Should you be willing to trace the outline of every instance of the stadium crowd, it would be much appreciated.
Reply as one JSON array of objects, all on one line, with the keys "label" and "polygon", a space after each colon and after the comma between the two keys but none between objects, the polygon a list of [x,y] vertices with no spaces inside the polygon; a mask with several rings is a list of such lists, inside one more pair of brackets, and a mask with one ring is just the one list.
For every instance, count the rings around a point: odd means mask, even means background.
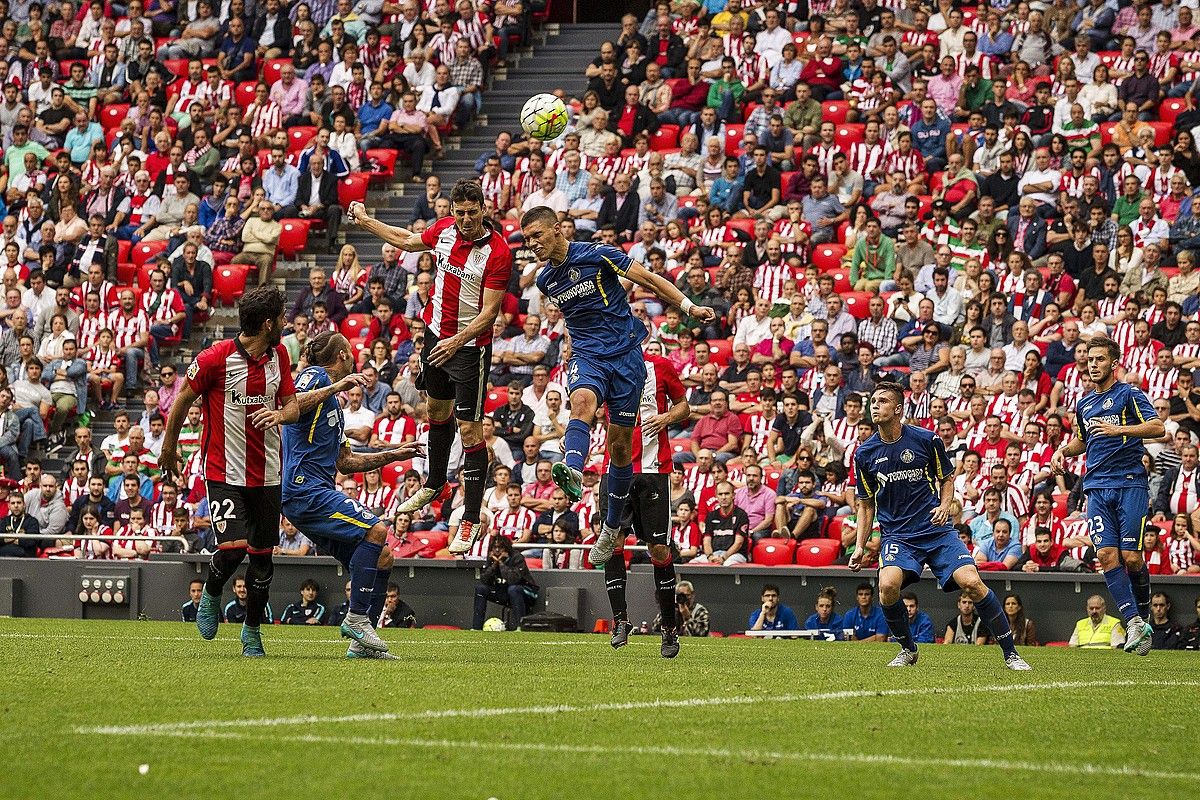
[{"label": "stadium crowd", "polygon": [[[639,291],[630,297],[649,334],[647,349],[672,361],[686,386],[692,417],[672,434],[671,504],[682,563],[837,564],[854,535],[853,451],[872,432],[867,396],[883,378],[904,383],[906,420],[938,432],[959,469],[955,521],[982,569],[1094,570],[1075,461],[1067,475],[1051,475],[1048,457],[1073,432],[1075,403],[1089,388],[1084,343],[1107,334],[1123,347],[1121,378],[1144,387],[1169,430],[1147,450],[1154,502],[1145,547],[1153,573],[1200,574],[1198,435],[1200,431],[1200,277],[1192,250],[1200,241],[1192,203],[1200,182],[1193,96],[1200,72],[1191,8],[1170,4],[992,2],[989,6],[840,0],[806,3],[677,0],[626,19],[568,91],[572,122],[554,143],[505,132],[474,162],[493,223],[511,237],[517,267],[497,325],[484,432],[494,462],[485,502],[488,532],[468,557],[485,559],[493,537],[543,546],[523,554],[529,567],[585,568],[582,552],[554,546],[593,540],[606,431],[595,429],[583,500],[571,505],[549,477],[568,418],[562,372],[570,347],[560,312],[537,293],[533,253],[520,245],[518,216],[533,205],[551,206],[572,238],[612,243],[675,282],[693,303],[717,308],[719,321],[699,328]],[[409,179],[425,183],[411,225],[417,231],[450,213],[447,188],[425,160],[442,152],[441,134],[479,112],[486,73],[526,31],[533,4],[320,2],[130,5],[2,4],[9,17],[4,25],[4,273],[0,455],[11,478],[0,489],[8,530],[178,532],[195,551],[212,547],[197,456],[203,421],[194,410],[183,435],[191,466],[177,486],[161,485],[153,453],[182,374],[159,354],[204,321],[214,297],[213,268],[233,262],[268,278],[283,220],[304,218],[334,246],[343,205],[338,178],[391,169],[398,151],[407,155]],[[377,261],[345,245],[331,274],[315,267],[289,312],[286,344],[298,367],[307,337],[336,327],[352,340],[368,382],[345,397],[346,433],[361,450],[426,436],[426,412],[414,378],[436,260],[384,245]],[[342,480],[342,489],[395,523],[389,546],[398,557],[441,557],[462,497],[411,516],[393,512],[425,479],[421,460]],[[73,419],[88,407],[109,411],[134,389],[141,409],[116,416],[117,433],[95,447],[87,424],[76,427],[67,476],[42,475],[38,453],[63,448]],[[143,557],[154,545],[65,541],[41,554],[84,557]],[[278,553],[310,555],[313,545],[284,522]],[[0,539],[0,552],[34,552],[31,546]]]}]

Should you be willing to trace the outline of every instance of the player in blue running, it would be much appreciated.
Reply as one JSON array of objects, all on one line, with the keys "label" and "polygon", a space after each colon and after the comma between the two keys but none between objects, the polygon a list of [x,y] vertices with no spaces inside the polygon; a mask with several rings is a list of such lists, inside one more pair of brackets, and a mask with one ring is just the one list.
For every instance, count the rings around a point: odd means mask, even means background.
[{"label": "player in blue running", "polygon": [[1005,666],[1016,671],[1032,669],[1017,653],[1008,620],[995,594],[982,582],[973,559],[949,521],[953,492],[954,471],[942,441],[933,432],[901,422],[905,394],[898,384],[887,382],[878,384],[871,396],[871,414],[879,429],[857,449],[854,458],[857,481],[857,541],[848,565],[852,571],[861,569],[867,540],[877,516],[881,534],[880,567],[878,575],[880,603],[889,628],[902,649],[888,667],[915,666],[919,654],[909,628],[907,611],[899,593],[906,586],[919,580],[922,569],[928,565],[944,592],[964,591],[970,596],[996,642],[1003,648]]},{"label": "player in blue running", "polygon": [[1108,588],[1128,630],[1124,650],[1146,656],[1151,648],[1151,627],[1148,621],[1151,597],[1150,575],[1142,554],[1144,532],[1149,510],[1148,478],[1142,462],[1145,449],[1140,440],[1163,438],[1166,427],[1141,389],[1118,380],[1115,371],[1121,355],[1120,346],[1111,340],[1100,336],[1089,341],[1086,366],[1094,388],[1077,403],[1075,435],[1052,455],[1051,468],[1060,475],[1065,471],[1065,460],[1086,453],[1086,469],[1082,478],[1090,533]]},{"label": "player in blue running", "polygon": [[354,358],[348,340],[338,332],[323,332],[307,342],[305,352],[308,365],[296,378],[300,416],[297,422],[283,426],[283,463],[282,514],[325,553],[334,557],[349,571],[351,586],[349,610],[339,631],[352,641],[346,657],[395,659],[373,628],[383,608],[393,557],[385,547],[388,526],[355,499],[348,498],[335,488],[335,473],[350,474],[378,469],[387,464],[421,455],[423,445],[408,443],[374,453],[354,454],[345,442],[343,414],[336,394],[366,383],[362,376],[354,373]]},{"label": "player in blue running", "polygon": [[520,220],[524,241],[540,262],[545,262],[536,279],[537,288],[561,309],[570,338],[571,356],[565,373],[572,414],[563,439],[565,460],[553,466],[552,477],[573,502],[582,496],[582,472],[598,407],[607,403],[609,415],[607,443],[609,454],[606,515],[600,533],[589,554],[589,561],[597,567],[607,562],[621,538],[620,527],[633,476],[632,459],[632,437],[647,373],[640,346],[647,335],[646,327],[632,315],[623,279],[653,292],[660,299],[705,324],[715,319],[714,309],[693,304],[671,283],[629,258],[621,249],[597,243],[573,242],[563,236],[554,210],[540,205],[527,211]]}]

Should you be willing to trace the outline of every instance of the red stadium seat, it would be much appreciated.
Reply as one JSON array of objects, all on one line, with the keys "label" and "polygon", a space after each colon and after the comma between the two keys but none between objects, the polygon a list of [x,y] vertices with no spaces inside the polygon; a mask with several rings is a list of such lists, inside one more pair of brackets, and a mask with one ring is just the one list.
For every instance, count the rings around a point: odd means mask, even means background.
[{"label": "red stadium seat", "polygon": [[1099,51],[1097,54],[1103,64],[1107,66],[1111,67],[1115,60],[1121,56],[1120,51]]},{"label": "red stadium seat", "polygon": [[1161,121],[1173,124],[1177,118],[1182,112],[1187,110],[1187,102],[1181,98],[1168,98],[1162,102],[1159,108],[1159,118]]},{"label": "red stadium seat", "polygon": [[136,286],[144,291],[150,289],[150,273],[155,267],[154,263],[150,262],[146,262],[137,268],[136,275]]},{"label": "red stadium seat", "polygon": [[263,66],[263,81],[269,85],[272,85],[280,79],[283,66],[293,62],[288,58],[267,59]]},{"label": "red stadium seat", "polygon": [[374,160],[381,169],[373,170],[369,173],[371,180],[378,182],[389,182],[395,177],[395,167],[398,155],[398,151],[388,148],[374,148],[366,151],[366,158]]},{"label": "red stadium seat", "polygon": [[736,156],[740,154],[742,140],[744,133],[745,126],[741,124],[731,124],[726,126],[725,141],[725,149],[726,155]]},{"label": "red stadium seat", "polygon": [[836,539],[840,540],[845,523],[846,517],[834,517],[828,521],[826,528],[826,536],[831,539]]},{"label": "red stadium seat", "polygon": [[446,548],[449,538],[447,532],[430,530],[410,533],[409,537],[411,541],[420,541],[423,545],[422,549],[418,552],[417,557],[422,558],[434,558],[438,551]]},{"label": "red stadium seat", "polygon": [[792,171],[782,172],[781,175],[780,187],[781,195],[786,192],[787,186],[792,176],[796,174],[796,171]]},{"label": "red stadium seat", "polygon": [[240,108],[245,109],[253,103],[255,98],[257,84],[253,81],[246,81],[236,85],[234,93],[235,101]]},{"label": "red stadium seat", "polygon": [[1155,146],[1160,147],[1170,142],[1174,127],[1174,122],[1152,121],[1148,123],[1155,131]]},{"label": "red stadium seat", "polygon": [[671,78],[664,81],[671,90],[673,97],[678,97],[680,92],[687,87],[688,83],[687,78]]},{"label": "red stadium seat", "polygon": [[698,197],[693,195],[687,195],[679,199],[679,208],[696,208],[697,206]]},{"label": "red stadium seat", "polygon": [[825,567],[833,565],[840,554],[842,549],[841,541],[837,539],[809,539],[799,543],[795,552],[795,563],[798,565],[814,567]]},{"label": "red stadium seat", "polygon": [[832,122],[836,125],[840,125],[846,121],[849,110],[849,106],[847,102],[843,101],[826,101],[822,103],[822,122],[827,121]]},{"label": "red stadium seat", "polygon": [[525,562],[528,568],[532,570],[540,570],[544,568],[544,563],[542,559],[538,558],[526,558]]},{"label": "red stadium seat", "polygon": [[102,108],[99,113],[99,121],[102,127],[106,132],[111,130],[118,129],[121,123],[125,118],[130,106],[124,103],[108,104]]},{"label": "red stadium seat", "polygon": [[508,386],[497,386],[487,393],[484,404],[484,414],[490,414],[508,402]]},{"label": "red stadium seat", "polygon": [[765,538],[758,541],[753,547],[752,556],[753,563],[760,566],[787,566],[793,563],[796,544],[793,540],[782,538]]},{"label": "red stadium seat", "polygon": [[365,202],[369,183],[369,175],[361,173],[351,173],[338,181],[338,192],[339,204],[345,209],[354,201]]},{"label": "red stadium seat", "polygon": [[863,142],[865,137],[865,125],[858,123],[844,123],[838,125],[835,130],[835,143],[840,147],[844,149],[850,145]]},{"label": "red stadium seat", "polygon": [[852,291],[848,269],[840,268],[831,271],[827,273],[833,277],[834,281],[834,291],[844,295]]},{"label": "red stadium seat", "polygon": [[136,278],[137,272],[137,266],[130,262],[118,261],[116,271],[118,284],[125,285],[132,284]]},{"label": "red stadium seat", "polygon": [[677,147],[680,130],[679,125],[669,124],[664,124],[656,131],[651,135],[650,142],[651,149],[656,150],[662,150]]},{"label": "red stadium seat", "polygon": [[710,347],[710,360],[719,366],[726,366],[729,362],[732,352],[732,344],[729,340],[723,339],[716,339],[707,341]]},{"label": "red stadium seat", "polygon": [[869,315],[869,301],[873,295],[869,292],[859,292],[849,291],[843,294],[846,310],[858,320],[866,319]]},{"label": "red stadium seat", "polygon": [[132,243],[128,240],[118,240],[117,247],[117,262],[128,262],[130,259],[130,255],[132,247]]},{"label": "red stadium seat", "polygon": [[1112,130],[1116,127],[1117,123],[1115,122],[1104,122],[1099,124],[1099,128],[1101,136],[1102,145],[1110,143],[1112,140]]},{"label": "red stadium seat", "polygon": [[185,58],[179,59],[167,59],[162,62],[163,66],[172,74],[180,78],[187,78],[188,74],[188,67],[189,59]]},{"label": "red stadium seat", "polygon": [[765,471],[763,479],[764,484],[774,491],[777,487],[783,472],[776,468],[772,467]]},{"label": "red stadium seat", "polygon": [[310,220],[296,219],[283,219],[281,223],[281,234],[276,248],[281,255],[290,258],[294,257],[306,247],[310,224]]},{"label": "red stadium seat", "polygon": [[691,439],[682,437],[669,439],[669,444],[672,454],[679,452],[684,452],[690,450],[690,445]]},{"label": "red stadium seat", "polygon": [[369,329],[372,319],[371,314],[363,314],[348,314],[340,325],[340,332],[349,340],[365,337]]},{"label": "red stadium seat", "polygon": [[381,473],[382,482],[386,485],[394,488],[402,482],[404,472],[411,466],[411,462],[393,462],[383,467]]},{"label": "red stadium seat", "polygon": [[829,272],[840,268],[842,259],[847,252],[846,245],[835,243],[817,245],[814,249],[812,255],[812,262],[823,272]]},{"label": "red stadium seat", "polygon": [[299,153],[308,145],[317,132],[317,128],[312,126],[295,126],[288,128],[288,153]]},{"label": "red stadium seat", "polygon": [[1069,512],[1068,503],[1069,493],[1059,493],[1052,494],[1053,503],[1052,516],[1059,520],[1065,519]]},{"label": "red stadium seat", "polygon": [[146,242],[142,241],[131,249],[131,259],[134,264],[139,267],[152,260],[159,254],[164,252],[167,247],[167,242],[163,241],[158,241]]},{"label": "red stadium seat", "polygon": [[247,266],[230,264],[216,269],[213,274],[213,295],[216,303],[231,306],[244,294],[246,286],[248,270]]},{"label": "red stadium seat", "polygon": [[743,122],[747,121],[755,109],[761,105],[760,103],[752,102],[747,102],[743,108]]},{"label": "red stadium seat", "polygon": [[729,228],[740,231],[746,234],[749,239],[753,238],[755,220],[743,218],[729,219],[726,223],[727,228]]}]

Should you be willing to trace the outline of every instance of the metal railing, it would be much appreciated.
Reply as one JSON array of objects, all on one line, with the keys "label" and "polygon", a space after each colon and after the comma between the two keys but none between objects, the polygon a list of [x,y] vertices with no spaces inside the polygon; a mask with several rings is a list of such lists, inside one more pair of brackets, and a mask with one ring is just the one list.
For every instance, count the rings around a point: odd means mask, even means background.
[{"label": "metal railing", "polygon": [[[544,549],[565,550],[581,550],[590,551],[593,546],[589,544],[575,544],[531,543],[519,543],[513,542],[512,547],[516,550],[540,550]],[[647,552],[649,547],[642,545],[635,545],[633,546],[625,546],[621,549],[628,552]]]},{"label": "metal railing", "polygon": [[133,541],[174,542],[186,547],[188,541],[182,536],[130,535],[68,534],[62,534],[0,534],[0,542],[12,540],[47,540],[54,541],[63,540],[86,541],[102,541],[106,542],[119,541]]}]

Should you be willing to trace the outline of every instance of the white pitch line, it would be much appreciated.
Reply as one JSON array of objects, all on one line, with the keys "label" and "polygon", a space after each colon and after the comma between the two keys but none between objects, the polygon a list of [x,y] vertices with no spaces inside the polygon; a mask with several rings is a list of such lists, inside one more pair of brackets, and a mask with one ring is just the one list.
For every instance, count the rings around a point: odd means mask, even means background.
[{"label": "white pitch line", "polygon": [[1126,765],[1118,766],[1088,763],[1036,762],[990,759],[959,759],[901,756],[883,753],[828,753],[812,751],[782,751],[738,750],[719,748],[681,748],[669,746],[610,746],[411,738],[322,736],[309,734],[284,736],[209,730],[163,732],[166,736],[239,740],[258,740],[365,746],[402,747],[456,750],[549,753],[608,756],[657,756],[748,761],[779,760],[825,762],[839,764],[850,762],[873,766],[881,764],[910,767],[942,767],[1060,774],[1078,776],[1135,777],[1194,783],[1200,780],[1200,774],[1146,769]]},{"label": "white pitch line", "polygon": [[79,726],[74,731],[80,734],[137,735],[202,730],[279,727],[318,724],[337,724],[394,721],[413,721],[458,718],[484,718],[521,715],[565,715],[655,709],[692,708],[848,700],[861,698],[977,694],[1023,691],[1077,689],[1109,687],[1200,687],[1200,681],[1168,681],[1150,682],[1121,680],[1117,681],[1066,681],[969,687],[933,687],[896,689],[846,690],[815,693],[768,696],[738,696],[719,698],[694,698],[580,705],[553,705],[479,708],[437,709],[410,712],[370,713],[326,717],[311,715],[253,719],[207,720],[120,726]]}]

